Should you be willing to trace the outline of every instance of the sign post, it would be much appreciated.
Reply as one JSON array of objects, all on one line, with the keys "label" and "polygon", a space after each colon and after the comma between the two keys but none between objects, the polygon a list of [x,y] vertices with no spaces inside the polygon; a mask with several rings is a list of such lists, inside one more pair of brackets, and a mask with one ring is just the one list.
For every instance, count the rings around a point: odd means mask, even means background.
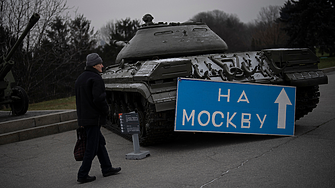
[{"label": "sign post", "polygon": [[279,135],[290,136],[294,135],[295,111],[295,102],[296,88],[289,86],[270,85],[246,83],[228,82],[222,82],[203,80],[180,78],[178,80],[175,125],[175,131],[200,132],[216,132],[231,133],[252,134]]},{"label": "sign post", "polygon": [[123,113],[119,114],[120,124],[121,128],[121,132],[125,134],[132,134],[132,137],[134,152],[133,152],[126,154],[126,159],[137,159],[135,160],[146,158],[144,157],[150,156],[150,152],[148,151],[140,151],[139,139],[138,135],[140,132],[140,128],[139,123],[138,114],[134,112],[130,112],[132,113]]}]

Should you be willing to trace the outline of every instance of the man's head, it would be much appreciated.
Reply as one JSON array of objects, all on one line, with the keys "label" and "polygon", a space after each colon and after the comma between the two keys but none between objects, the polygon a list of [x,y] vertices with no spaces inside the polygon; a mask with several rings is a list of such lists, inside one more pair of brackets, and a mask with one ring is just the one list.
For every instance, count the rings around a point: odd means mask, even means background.
[{"label": "man's head", "polygon": [[87,54],[86,61],[86,66],[95,68],[96,69],[100,72],[102,72],[103,65],[102,64],[103,62],[100,56],[96,53],[92,53],[88,55]]}]

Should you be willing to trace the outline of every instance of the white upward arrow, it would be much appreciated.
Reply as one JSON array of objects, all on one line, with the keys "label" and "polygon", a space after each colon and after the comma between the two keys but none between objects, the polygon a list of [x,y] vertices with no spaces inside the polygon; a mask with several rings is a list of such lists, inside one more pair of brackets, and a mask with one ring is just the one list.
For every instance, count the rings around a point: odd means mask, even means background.
[{"label": "white upward arrow", "polygon": [[278,121],[277,128],[280,129],[285,129],[286,127],[286,109],[287,105],[292,105],[292,104],[287,95],[284,88],[283,88],[277,98],[275,102],[276,103],[278,103]]}]

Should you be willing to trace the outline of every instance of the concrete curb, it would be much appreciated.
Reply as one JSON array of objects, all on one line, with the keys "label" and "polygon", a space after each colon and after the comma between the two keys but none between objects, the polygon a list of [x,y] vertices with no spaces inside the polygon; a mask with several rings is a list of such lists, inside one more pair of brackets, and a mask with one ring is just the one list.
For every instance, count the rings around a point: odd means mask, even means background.
[{"label": "concrete curb", "polygon": [[0,145],[15,142],[26,140],[39,137],[58,133],[76,129],[77,127],[77,117],[76,110],[71,110],[69,111],[60,112],[49,114],[15,120],[3,122],[0,123]]},{"label": "concrete curb", "polygon": [[321,69],[324,73],[327,73],[335,71],[335,67],[329,67],[331,68],[327,68]]}]

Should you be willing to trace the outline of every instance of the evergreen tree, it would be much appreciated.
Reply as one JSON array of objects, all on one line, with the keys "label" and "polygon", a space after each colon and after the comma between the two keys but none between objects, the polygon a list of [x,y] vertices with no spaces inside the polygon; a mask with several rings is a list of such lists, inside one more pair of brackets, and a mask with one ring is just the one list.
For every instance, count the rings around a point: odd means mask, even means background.
[{"label": "evergreen tree", "polygon": [[125,18],[127,19],[122,19],[115,22],[117,23],[111,22],[109,23],[107,28],[108,28],[109,38],[109,43],[104,45],[103,47],[99,49],[101,51],[100,54],[102,58],[106,64],[104,65],[110,65],[115,63],[115,60],[122,47],[117,47],[112,44],[114,40],[121,41],[130,41],[136,33],[136,32],[140,26],[140,21],[138,20],[132,20],[129,18]]},{"label": "evergreen tree", "polygon": [[66,19],[58,16],[50,22],[50,28],[46,30],[46,35],[43,39],[39,48],[35,50],[34,63],[31,71],[29,71],[33,76],[29,79],[30,87],[29,95],[35,102],[40,101],[68,96],[65,91],[70,89],[67,93],[71,92],[71,86],[66,82],[66,78],[71,77],[71,70],[73,66],[71,62],[71,52],[69,46],[69,30],[68,23]]},{"label": "evergreen tree", "polygon": [[57,17],[50,23],[50,28],[46,30],[47,35],[43,39],[39,48],[35,50],[34,59],[35,63],[31,71],[29,71],[33,76],[29,78],[30,90],[29,95],[35,102],[52,99],[71,96],[74,92],[74,82],[79,75],[84,70],[87,53],[88,54],[92,52],[96,44],[94,37],[94,31],[90,27],[90,22],[82,15],[78,15],[74,20],[69,20],[65,18]]},{"label": "evergreen tree", "polygon": [[206,23],[210,29],[214,32],[226,42],[228,46],[228,52],[245,51],[250,49],[251,40],[250,33],[247,32],[247,25],[243,23],[239,20],[238,16],[233,14],[228,14],[222,11],[218,10],[212,10],[214,11],[203,12],[196,14],[191,20],[193,21]]},{"label": "evergreen tree", "polygon": [[280,19],[285,25],[284,29],[287,33],[289,37],[288,45],[291,47],[308,47],[314,51],[315,51],[315,48],[319,48],[322,53],[325,52],[329,53],[330,55],[334,55],[335,51],[335,13],[334,0],[300,0],[298,1],[288,0],[282,8],[280,14]]},{"label": "evergreen tree", "polygon": [[285,46],[287,42],[287,37],[286,33],[282,29],[282,27],[283,23],[276,21],[279,17],[280,6],[271,6],[271,5],[267,7],[262,7],[257,19],[256,18],[254,27],[249,28],[253,34],[252,33],[252,38],[251,49],[254,50],[260,50],[266,48],[274,48],[285,47]]}]

